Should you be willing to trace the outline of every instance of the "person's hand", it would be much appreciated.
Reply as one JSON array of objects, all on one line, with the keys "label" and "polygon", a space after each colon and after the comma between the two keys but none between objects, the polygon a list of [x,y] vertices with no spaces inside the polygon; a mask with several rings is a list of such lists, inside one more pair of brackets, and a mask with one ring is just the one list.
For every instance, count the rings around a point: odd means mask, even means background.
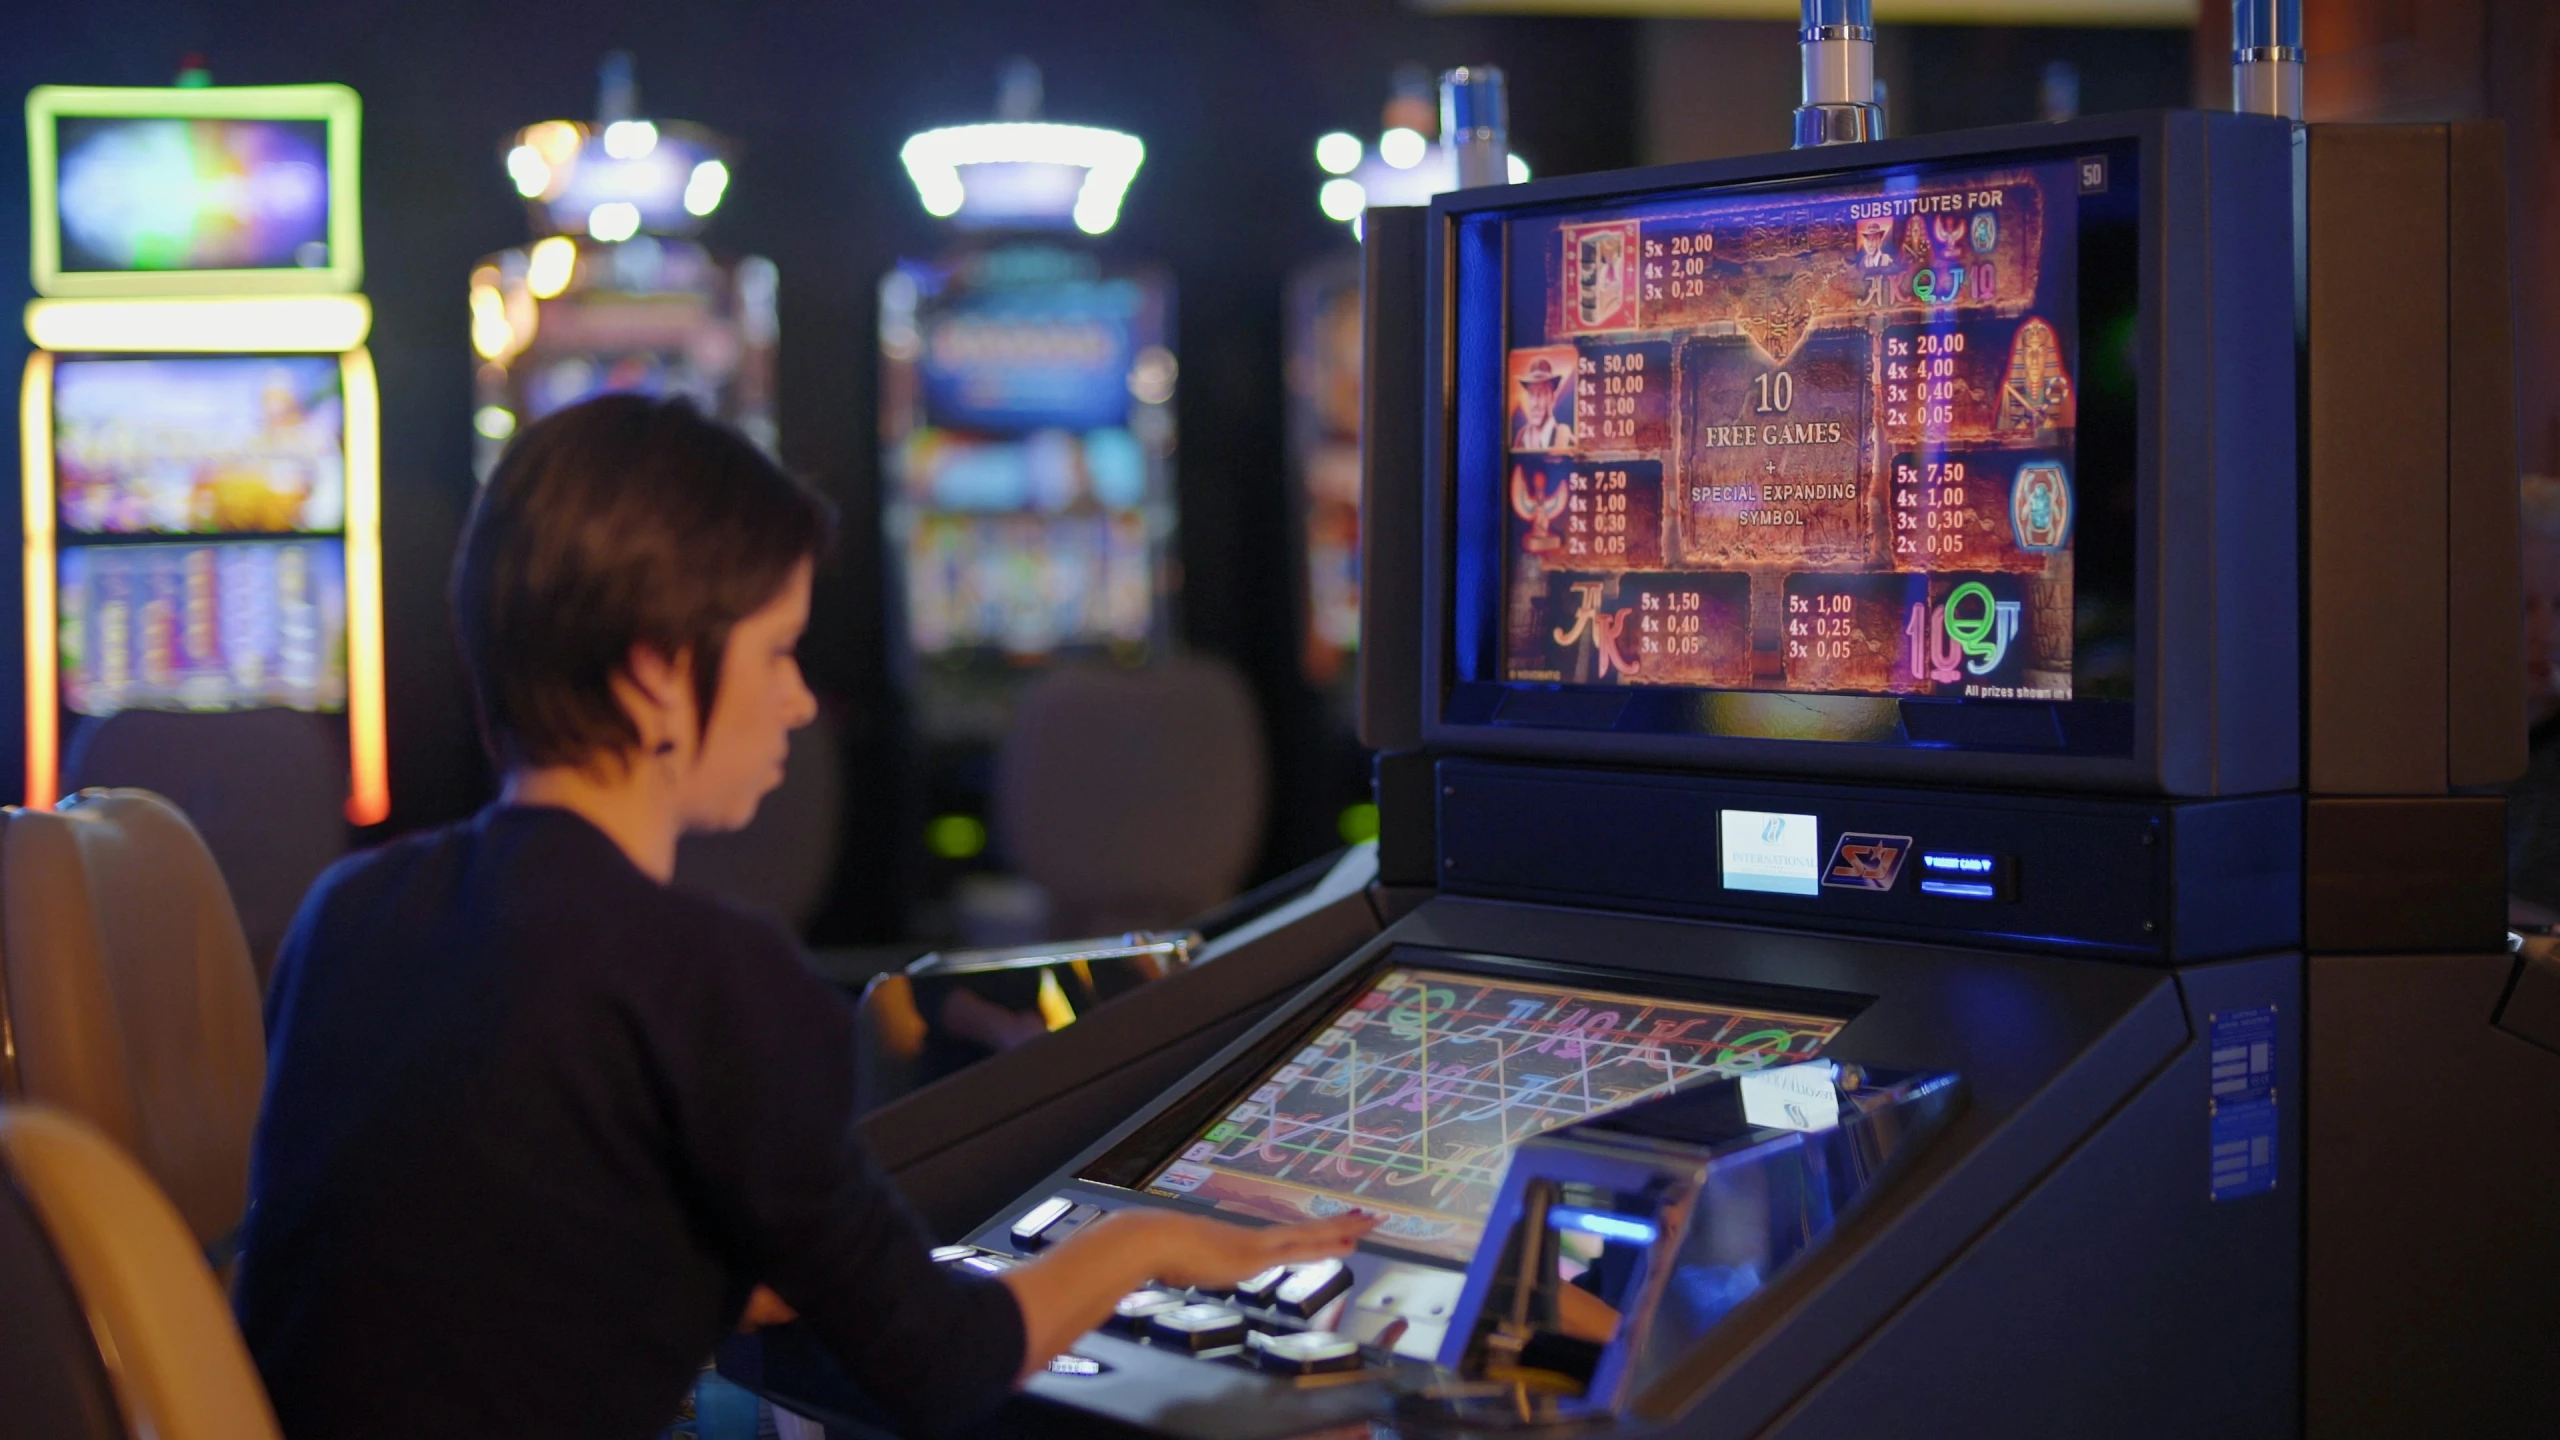
[{"label": "person's hand", "polygon": [[796,1311],[769,1288],[759,1285],[752,1291],[737,1328],[740,1334],[751,1333],[764,1327],[790,1323],[797,1319]]},{"label": "person's hand", "polygon": [[1351,1254],[1359,1239],[1375,1228],[1380,1217],[1357,1211],[1323,1220],[1276,1226],[1248,1227],[1201,1216],[1152,1209],[1142,1213],[1159,1232],[1148,1237],[1155,1259],[1153,1277],[1170,1286],[1226,1287],[1276,1265],[1336,1258]]}]

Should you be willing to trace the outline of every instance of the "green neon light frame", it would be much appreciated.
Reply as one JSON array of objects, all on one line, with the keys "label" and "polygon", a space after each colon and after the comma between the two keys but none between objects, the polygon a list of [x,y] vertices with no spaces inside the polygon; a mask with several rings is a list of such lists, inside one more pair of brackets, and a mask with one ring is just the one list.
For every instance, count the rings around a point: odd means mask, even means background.
[{"label": "green neon light frame", "polygon": [[[32,202],[31,269],[35,291],[45,297],[131,297],[191,295],[268,295],[354,292],[361,286],[360,99],[353,89],[335,84],[212,88],[37,86],[27,98],[27,126]],[[325,120],[329,195],[328,232],[331,262],[326,268],[151,271],[62,271],[60,261],[56,121],[67,118]]]}]

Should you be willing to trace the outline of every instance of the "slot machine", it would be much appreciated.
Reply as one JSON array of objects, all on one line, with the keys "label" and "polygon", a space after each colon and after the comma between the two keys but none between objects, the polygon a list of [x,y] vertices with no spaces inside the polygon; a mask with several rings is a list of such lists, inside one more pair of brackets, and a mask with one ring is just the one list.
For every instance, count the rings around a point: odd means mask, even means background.
[{"label": "slot machine", "polygon": [[[1806,141],[1857,145],[1455,192],[1421,213],[1369,217],[1367,376],[1418,396],[1400,433],[1370,433],[1364,519],[1415,541],[1416,580],[1366,597],[1363,725],[1381,755],[1380,934],[1275,998],[1225,968],[1226,1001],[1143,992],[1122,1003],[1181,1068],[1132,1051],[1140,1096],[1025,1095],[973,1135],[912,1136],[892,1111],[869,1123],[891,1172],[953,1241],[941,1261],[1000,1275],[1117,1209],[1154,1206],[1268,1222],[1366,1209],[1382,1221],[1350,1260],[1279,1269],[1224,1292],[1143,1289],[1031,1380],[1004,1418],[1015,1432],[1244,1437],[1539,1430],[1696,1436],[2525,1433],[2539,1414],[2556,1256],[2514,1218],[2560,1199],[2560,1164],[2535,1142],[2560,1112],[2560,966],[2503,935],[2497,787],[2520,768],[2522,711],[2503,181],[2488,126],[2307,127],[2277,113],[2156,112],[1886,141],[1808,5]],[[845,1382],[782,1334],[724,1358],[789,1407],[827,1415]],[[1042,1125],[1093,1137],[1043,1174],[1006,1152]],[[2416,252],[2412,284],[2386,299],[2359,283],[2387,254]],[[2361,663],[2385,634],[2407,661],[2379,694]],[[2415,1023],[2439,1046],[2414,1067],[2393,1039]]]},{"label": "slot machine", "polygon": [[484,258],[472,270],[469,297],[475,368],[475,469],[484,482],[516,430],[564,407],[606,392],[689,397],[704,413],[734,425],[770,453],[779,445],[774,406],[778,272],[768,258],[722,256],[696,238],[726,198],[734,155],[728,141],[701,125],[641,116],[630,57],[616,51],[602,65],[597,119],[540,121],[512,135],[502,154],[510,180],[525,202],[537,239]]},{"label": "slot machine", "polygon": [[1038,72],[1023,61],[1008,71],[999,121],[932,129],[909,137],[900,154],[926,211],[949,226],[950,243],[937,255],[900,261],[880,282],[880,440],[895,649],[922,758],[927,845],[944,883],[985,854],[992,812],[992,756],[1025,684],[1062,661],[1141,668],[1169,654],[1176,641],[1175,284],[1163,266],[1104,248],[1145,151],[1134,134],[1038,119]]},{"label": "slot machine", "polygon": [[344,726],[348,822],[372,825],[389,815],[382,642],[378,398],[367,336],[358,202],[359,98],[343,86],[38,88],[28,96],[34,289],[25,324],[34,346],[21,385],[27,805],[49,805],[60,795],[65,745],[120,711],[217,712],[277,708],[330,716]]}]

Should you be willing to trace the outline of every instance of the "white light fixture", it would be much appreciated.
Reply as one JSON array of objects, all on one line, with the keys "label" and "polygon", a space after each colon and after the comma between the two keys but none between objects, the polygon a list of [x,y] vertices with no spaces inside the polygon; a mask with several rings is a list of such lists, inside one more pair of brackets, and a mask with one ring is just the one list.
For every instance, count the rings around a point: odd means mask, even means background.
[{"label": "white light fixture", "polygon": [[612,122],[603,131],[603,144],[607,155],[614,159],[629,160],[644,158],[655,149],[659,137],[656,126],[649,120],[632,119]]},{"label": "white light fixture", "polygon": [[569,237],[555,235],[536,241],[529,251],[524,281],[526,290],[538,300],[548,300],[564,292],[573,277],[576,258],[576,246]]},{"label": "white light fixture", "polygon": [[1509,183],[1516,184],[1527,183],[1531,177],[1530,167],[1522,158],[1515,154],[1509,154],[1506,158],[1506,170]]},{"label": "white light fixture", "polygon": [[1347,178],[1335,178],[1324,183],[1319,192],[1320,208],[1327,217],[1336,221],[1347,222],[1354,220],[1365,210],[1367,201],[1365,189],[1358,181]]},{"label": "white light fixture", "polygon": [[637,206],[629,202],[614,201],[597,205],[589,214],[587,224],[588,234],[597,241],[610,243],[626,240],[637,234],[641,219]]},{"label": "white light fixture", "polygon": [[41,349],[55,351],[113,351],[338,353],[361,346],[370,330],[371,308],[362,294],[300,296],[118,299],[40,299],[29,303],[24,316],[28,338]]},{"label": "white light fixture", "polygon": [[1378,150],[1380,157],[1390,166],[1397,169],[1410,169],[1419,164],[1429,150],[1429,142],[1419,132],[1407,127],[1398,126],[1385,130],[1379,139]]},{"label": "white light fixture", "polygon": [[730,179],[728,167],[719,159],[708,159],[695,166],[685,187],[682,202],[687,213],[699,217],[709,216],[720,204]]},{"label": "white light fixture", "polygon": [[1357,168],[1363,156],[1364,148],[1359,138],[1346,132],[1335,131],[1322,136],[1315,143],[1315,155],[1320,168],[1330,175],[1347,175]]},{"label": "white light fixture", "polygon": [[517,427],[517,420],[513,412],[502,406],[488,405],[476,410],[474,417],[474,428],[481,436],[494,441],[503,441],[511,437]]},{"label": "white light fixture", "polygon": [[1085,171],[1071,214],[1076,227],[1089,234],[1104,234],[1116,223],[1122,198],[1144,159],[1144,145],[1136,136],[1101,128],[1038,122],[999,122],[928,130],[909,138],[900,154],[927,212],[942,218],[958,214],[967,198],[960,170],[975,164],[1045,164],[1078,167]]},{"label": "white light fixture", "polygon": [[519,144],[509,151],[506,161],[507,170],[520,194],[527,198],[538,198],[551,183],[552,167],[535,147],[529,144]]}]

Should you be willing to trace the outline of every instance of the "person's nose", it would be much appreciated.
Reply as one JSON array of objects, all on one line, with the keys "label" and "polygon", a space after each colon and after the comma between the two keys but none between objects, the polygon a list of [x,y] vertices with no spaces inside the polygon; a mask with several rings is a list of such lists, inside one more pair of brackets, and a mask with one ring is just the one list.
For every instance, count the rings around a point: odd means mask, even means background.
[{"label": "person's nose", "polygon": [[798,664],[794,663],[791,667],[785,719],[788,730],[802,728],[813,722],[818,712],[817,702]]}]

